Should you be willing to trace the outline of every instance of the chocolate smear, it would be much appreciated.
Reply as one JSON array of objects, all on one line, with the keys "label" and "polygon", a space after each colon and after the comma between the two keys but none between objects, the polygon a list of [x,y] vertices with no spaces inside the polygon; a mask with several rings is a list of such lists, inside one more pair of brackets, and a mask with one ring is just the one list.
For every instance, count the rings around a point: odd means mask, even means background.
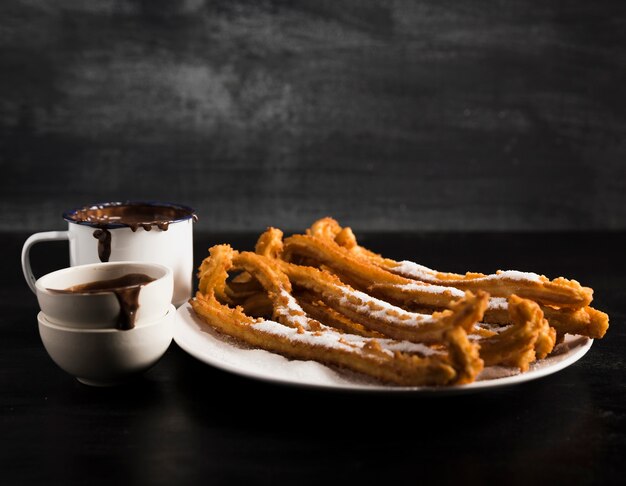
[{"label": "chocolate smear", "polygon": [[112,279],[95,281],[69,287],[65,289],[48,289],[50,292],[62,294],[96,294],[110,292],[114,293],[120,305],[120,312],[116,328],[120,330],[128,330],[134,327],[135,320],[137,311],[139,307],[139,296],[141,288],[155,279],[145,274],[137,273],[129,273],[121,277]]}]

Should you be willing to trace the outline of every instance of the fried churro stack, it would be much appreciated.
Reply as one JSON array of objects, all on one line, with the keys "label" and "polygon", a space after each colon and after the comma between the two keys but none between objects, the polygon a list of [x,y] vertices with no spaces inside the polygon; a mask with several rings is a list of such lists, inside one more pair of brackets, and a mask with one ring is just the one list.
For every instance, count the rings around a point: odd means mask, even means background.
[{"label": "fried churro stack", "polygon": [[464,275],[439,272],[410,261],[393,261],[359,245],[351,229],[341,227],[333,218],[324,218],[314,223],[306,232],[283,239],[282,231],[271,227],[259,237],[254,252],[237,252],[227,245],[214,245],[199,269],[199,289],[191,304],[196,314],[214,329],[257,347],[294,359],[313,360],[358,372],[387,383],[408,386],[440,386],[471,383],[486,366],[509,366],[526,372],[532,362],[547,357],[566,332],[600,339],[608,329],[608,315],[589,307],[593,290],[561,277],[553,280],[533,273],[513,271],[501,271],[491,275],[468,273]]}]

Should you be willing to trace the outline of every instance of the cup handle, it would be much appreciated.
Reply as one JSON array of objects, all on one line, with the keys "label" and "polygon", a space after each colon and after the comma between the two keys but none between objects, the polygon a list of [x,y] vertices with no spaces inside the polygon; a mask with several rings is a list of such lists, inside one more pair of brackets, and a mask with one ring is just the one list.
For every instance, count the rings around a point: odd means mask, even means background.
[{"label": "cup handle", "polygon": [[69,240],[69,231],[50,231],[48,232],[42,232],[31,235],[25,242],[22,249],[21,258],[22,269],[26,281],[33,293],[36,293],[36,287],[35,285],[36,279],[32,272],[30,260],[30,250],[32,246],[40,242],[62,240]]}]

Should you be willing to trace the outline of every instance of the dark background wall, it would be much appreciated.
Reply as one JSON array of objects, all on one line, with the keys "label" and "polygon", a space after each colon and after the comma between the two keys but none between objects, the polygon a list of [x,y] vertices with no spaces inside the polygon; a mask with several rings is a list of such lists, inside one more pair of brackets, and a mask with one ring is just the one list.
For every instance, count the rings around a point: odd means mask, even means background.
[{"label": "dark background wall", "polygon": [[61,210],[94,201],[141,198],[173,200],[195,206],[200,216],[199,230],[258,230],[270,224],[300,230],[318,216],[331,214],[358,229],[501,230],[626,229],[626,19],[623,1],[548,1],[478,2],[473,0],[377,1],[211,1],[193,0],[91,1],[0,1],[0,231],[62,228]]}]

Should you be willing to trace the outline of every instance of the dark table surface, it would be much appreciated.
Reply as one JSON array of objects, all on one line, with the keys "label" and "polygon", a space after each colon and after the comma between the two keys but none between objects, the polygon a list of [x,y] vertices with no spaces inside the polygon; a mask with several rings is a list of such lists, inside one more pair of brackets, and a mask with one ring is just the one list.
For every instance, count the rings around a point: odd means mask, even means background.
[{"label": "dark table surface", "polygon": [[[367,246],[395,258],[410,258],[441,270],[460,271],[511,268],[574,278],[595,289],[594,305],[610,314],[611,326],[605,339],[596,341],[586,357],[553,376],[515,386],[462,396],[426,397],[415,395],[390,396],[307,390],[258,382],[213,369],[186,354],[174,342],[160,362],[140,378],[124,386],[104,389],[84,386],[58,368],[46,354],[36,328],[37,301],[24,282],[18,262],[21,246],[27,234],[2,234],[6,266],[0,274],[0,481],[4,484],[44,483],[135,484],[236,483],[246,480],[262,483],[287,482],[294,484],[321,483],[334,479],[368,484],[399,480],[410,483],[517,484],[623,484],[626,479],[626,397],[625,364],[626,334],[624,330],[626,274],[626,233],[580,233],[576,234],[371,234],[360,239]],[[38,275],[68,265],[67,249],[62,242],[33,248],[33,266]],[[196,234],[195,261],[199,263],[212,243],[229,242],[239,249],[252,249],[255,235]]]}]

